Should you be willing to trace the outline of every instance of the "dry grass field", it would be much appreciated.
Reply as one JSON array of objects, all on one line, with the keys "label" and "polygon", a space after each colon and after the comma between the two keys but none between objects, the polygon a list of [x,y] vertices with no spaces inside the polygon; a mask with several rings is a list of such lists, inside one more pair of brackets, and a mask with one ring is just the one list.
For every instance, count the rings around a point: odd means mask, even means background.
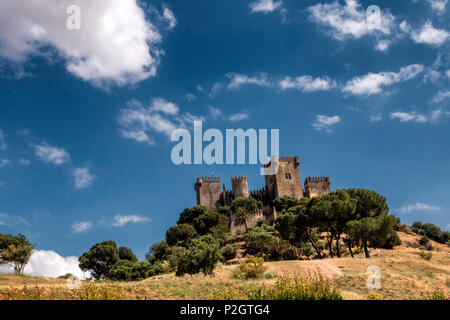
[{"label": "dry grass field", "polygon": [[[375,292],[385,299],[414,299],[437,290],[444,291],[448,297],[450,293],[450,250],[448,246],[432,242],[434,248],[431,259],[427,260],[419,256],[420,249],[408,247],[408,242],[416,242],[420,237],[399,232],[403,244],[392,250],[371,250],[372,258],[366,259],[361,253],[352,258],[348,257],[318,260],[266,262],[267,271],[275,275],[292,274],[304,274],[319,273],[328,278],[341,290],[344,299],[367,299],[369,293]],[[232,271],[237,266],[225,266],[221,265],[217,269],[213,278],[201,275],[177,277],[173,274],[162,275],[135,282],[117,282],[113,283],[123,294],[123,298],[132,299],[208,299],[221,298],[222,293],[231,290],[240,290],[253,284],[251,280],[236,280],[232,278]],[[54,292],[57,299],[59,294],[69,290],[66,285],[66,280],[37,277],[6,275],[0,275],[0,290],[8,288],[38,287],[47,292]],[[366,270],[369,265],[377,265],[381,270],[381,289],[374,291],[368,290],[366,284],[367,277]],[[256,280],[261,282],[274,283],[274,279]]]}]

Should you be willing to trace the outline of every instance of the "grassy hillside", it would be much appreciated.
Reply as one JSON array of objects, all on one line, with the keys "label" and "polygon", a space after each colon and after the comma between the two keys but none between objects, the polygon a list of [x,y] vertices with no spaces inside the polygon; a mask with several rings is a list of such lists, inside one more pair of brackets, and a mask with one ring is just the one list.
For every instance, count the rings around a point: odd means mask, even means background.
[{"label": "grassy hillside", "polygon": [[[386,299],[413,299],[419,297],[420,293],[426,294],[439,289],[450,295],[450,249],[447,245],[443,245],[432,241],[434,249],[432,258],[427,260],[419,256],[420,249],[408,247],[408,243],[418,242],[419,237],[400,232],[399,235],[403,244],[392,250],[377,249],[371,251],[372,257],[368,259],[364,258],[362,253],[352,258],[348,257],[320,260],[267,262],[268,271],[277,275],[296,273],[302,274],[319,272],[331,280],[341,289],[344,299],[366,299],[370,292],[366,286],[367,275],[366,270],[368,266],[375,265],[381,268],[381,290],[375,290]],[[203,277],[202,275],[177,277],[173,274],[168,274],[154,277],[138,282],[118,282],[114,283],[127,299],[205,299],[220,298],[223,293],[234,289],[238,290],[253,285],[251,281],[236,280],[232,278],[232,271],[237,266],[221,266],[216,270],[215,277]],[[47,293],[53,293],[53,297],[59,297],[68,290],[66,286],[66,280],[37,277],[22,277],[10,275],[0,275],[0,290],[7,288],[21,289],[25,284],[30,288],[37,286]],[[273,284],[274,279],[268,280],[257,280]]]}]

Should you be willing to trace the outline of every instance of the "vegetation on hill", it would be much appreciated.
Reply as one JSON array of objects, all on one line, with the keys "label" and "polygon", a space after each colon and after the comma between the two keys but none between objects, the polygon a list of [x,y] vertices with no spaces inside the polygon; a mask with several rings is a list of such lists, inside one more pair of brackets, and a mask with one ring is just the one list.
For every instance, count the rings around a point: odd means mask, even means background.
[{"label": "vegetation on hill", "polygon": [[[222,297],[228,289],[235,291],[228,298],[265,299],[291,298],[296,299],[339,299],[343,297],[336,286],[346,287],[352,284],[352,278],[344,279],[340,276],[332,286],[327,279],[288,277],[278,275],[277,279],[267,283],[264,281],[277,276],[278,271],[268,268],[268,263],[280,263],[284,260],[292,260],[293,265],[301,260],[315,259],[319,263],[329,261],[340,261],[359,260],[362,255],[368,259],[375,248],[388,251],[401,244],[397,231],[405,227],[399,224],[399,220],[390,214],[385,198],[375,192],[362,189],[348,189],[336,191],[320,197],[300,200],[288,197],[276,198],[273,204],[280,214],[272,223],[261,219],[254,228],[246,225],[252,214],[261,209],[261,204],[253,199],[236,198],[229,207],[222,208],[216,212],[210,212],[206,206],[196,206],[184,210],[180,215],[178,223],[167,230],[166,239],[152,245],[144,261],[139,261],[131,249],[119,246],[113,241],[104,241],[95,244],[79,258],[80,269],[90,272],[95,280],[110,280],[134,283],[154,276],[167,277],[163,274],[173,273],[182,283],[185,275],[195,276],[199,273],[209,277],[228,269],[230,281],[240,281],[237,290],[235,284],[225,285],[206,298]],[[405,247],[414,249],[414,257],[420,261],[423,275],[434,277],[435,267],[425,270],[425,265],[442,258],[439,252],[442,248],[435,244],[448,242],[448,233],[431,224],[415,222],[411,229],[419,235],[414,242],[407,241]],[[16,273],[20,274],[32,253],[33,247],[23,235],[0,234],[0,262],[14,265]],[[40,290],[28,288],[0,291],[2,297],[40,296]],[[105,289],[84,289],[76,294],[109,297],[120,297],[123,292]],[[232,236],[229,227],[230,211],[245,227],[246,232]],[[429,292],[423,295],[429,298],[443,297],[439,292]],[[241,263],[236,267],[230,266],[218,268],[221,262]],[[364,292],[363,297],[380,298],[378,293]],[[348,275],[345,266],[342,271],[334,267],[332,273]],[[265,282],[247,286],[247,281],[260,281]],[[57,297],[45,292],[44,298]],[[329,260],[325,257],[337,257],[342,259]],[[383,293],[383,297],[392,295],[389,291]],[[64,293],[65,298],[78,298]],[[450,279],[442,279],[450,287]],[[379,257],[373,257],[379,264]],[[60,277],[65,280],[69,275]]]},{"label": "vegetation on hill", "polygon": [[450,246],[450,232],[442,231],[439,227],[435,225],[430,223],[426,223],[424,224],[418,221],[412,223],[412,230],[416,233],[420,235],[426,236],[426,237],[435,241],[443,244],[448,243]]},{"label": "vegetation on hill", "polygon": [[[273,205],[281,213],[271,225],[263,219],[254,228],[247,225],[251,217],[263,207],[261,202],[251,198],[238,198],[233,200],[230,207],[222,208],[217,212],[211,212],[206,206],[198,205],[182,211],[176,224],[167,230],[166,239],[151,246],[145,261],[138,261],[130,249],[122,247],[118,249],[115,241],[107,241],[95,244],[91,249],[80,257],[80,269],[91,271],[94,278],[131,281],[172,271],[178,276],[200,273],[212,276],[219,261],[226,261],[251,255],[262,258],[266,261],[288,260],[318,258],[343,256],[342,246],[346,243],[350,256],[354,255],[352,248],[363,248],[367,259],[370,255],[369,248],[390,248],[401,243],[395,230],[399,220],[388,213],[389,209],[385,198],[375,192],[362,189],[336,190],[321,197],[299,199],[284,197],[275,199]],[[239,223],[245,225],[245,233],[232,237],[229,227],[230,211]]]},{"label": "vegetation on hill", "polygon": [[[296,274],[305,275],[322,274],[333,287],[338,289],[343,299],[435,299],[450,299],[450,267],[449,260],[450,248],[446,245],[430,240],[434,248],[431,260],[422,259],[419,255],[421,248],[409,246],[413,243],[418,243],[422,236],[399,231],[402,244],[391,249],[379,249],[372,251],[370,259],[366,259],[363,251],[354,250],[354,259],[348,253],[339,259],[328,259],[277,261],[262,262],[265,270],[263,277],[245,280],[234,278],[234,272],[238,266],[217,264],[214,277],[205,277],[202,273],[183,276],[177,276],[172,272],[137,281],[81,281],[80,290],[67,288],[67,279],[51,279],[42,277],[20,276],[0,274],[0,299],[148,299],[229,299],[234,298],[249,299],[247,293],[256,288],[272,288],[281,277],[291,277]],[[366,268],[375,264],[381,268],[381,290],[368,290],[366,283],[368,276]],[[237,236],[233,244],[239,245],[240,241]]]}]

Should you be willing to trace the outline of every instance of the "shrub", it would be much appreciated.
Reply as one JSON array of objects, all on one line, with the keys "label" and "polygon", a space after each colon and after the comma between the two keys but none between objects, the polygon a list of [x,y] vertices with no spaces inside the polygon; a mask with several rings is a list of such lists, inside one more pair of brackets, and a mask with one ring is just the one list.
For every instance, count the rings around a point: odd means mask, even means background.
[{"label": "shrub", "polygon": [[419,256],[423,258],[423,259],[430,260],[432,257],[432,253],[430,252],[426,252],[421,250],[420,252],[419,250]]},{"label": "shrub", "polygon": [[369,293],[369,294],[367,298],[369,300],[383,300],[383,299],[382,295],[377,294],[373,292]]},{"label": "shrub", "polygon": [[126,298],[122,290],[120,290],[118,286],[113,285],[109,282],[101,283],[88,282],[81,285],[80,289],[70,290],[66,299],[71,300],[122,300]]},{"label": "shrub", "polygon": [[0,289],[0,300],[45,300],[45,289],[37,286],[33,287],[29,287],[25,284],[21,289],[10,287],[12,288],[8,288]]},{"label": "shrub", "polygon": [[300,254],[300,250],[296,247],[292,245],[285,241],[283,241],[281,247],[281,258],[284,260],[297,260]]},{"label": "shrub", "polygon": [[308,257],[310,257],[313,253],[313,249],[309,243],[303,243],[301,248],[302,254]]},{"label": "shrub", "polygon": [[433,224],[429,223],[422,224],[422,223],[417,221],[413,223],[412,228],[415,233],[422,235],[426,235],[428,238],[440,243],[446,243],[449,239],[450,241],[450,232],[443,231],[437,226]]},{"label": "shrub", "polygon": [[233,244],[227,244],[227,245],[223,247],[221,251],[223,258],[224,261],[230,260],[235,258],[236,256],[237,250],[237,246]]},{"label": "shrub", "polygon": [[245,242],[243,246],[247,254],[252,255],[268,258],[271,254],[271,252],[276,244],[275,238],[270,234],[265,231],[262,228],[256,227],[246,234],[245,238]]},{"label": "shrub", "polygon": [[265,259],[249,255],[246,260],[239,264],[236,268],[233,273],[234,278],[241,279],[251,279],[262,278],[267,268],[264,264],[264,260]]},{"label": "shrub", "polygon": [[185,274],[195,274],[201,271],[206,275],[212,276],[215,268],[217,264],[222,257],[219,247],[218,241],[210,235],[206,235],[196,239],[190,240],[184,243],[184,247],[180,247],[179,251],[174,256],[177,268],[176,273],[177,276],[181,276]]},{"label": "shrub", "polygon": [[74,275],[70,273],[65,273],[67,274],[62,275],[57,278],[62,279],[68,279],[72,277],[74,277]]},{"label": "shrub", "polygon": [[122,300],[126,298],[123,292],[119,287],[107,282],[103,283],[95,282],[85,282],[83,281],[79,289],[69,290],[47,290],[41,287],[36,286],[32,287],[25,286],[21,288],[8,288],[0,289],[0,300]]},{"label": "shrub", "polygon": [[264,278],[267,279],[272,279],[276,277],[276,273],[272,271],[269,271],[264,273]]},{"label": "shrub", "polygon": [[250,288],[246,293],[247,298],[251,300],[342,300],[342,296],[339,289],[321,275],[314,276],[286,275],[277,279],[275,285],[271,286],[264,284]]},{"label": "shrub", "polygon": [[128,260],[119,260],[114,266],[111,270],[109,276],[112,280],[125,281],[134,281],[141,280],[154,275],[162,273],[162,269],[161,262],[158,261],[152,265],[147,261],[143,261],[135,262]]},{"label": "shrub", "polygon": [[423,294],[423,292],[419,298],[421,300],[450,300],[450,296],[447,296],[442,290],[438,289],[430,293]]},{"label": "shrub", "polygon": [[419,239],[419,244],[423,246],[425,246],[430,242],[429,238],[425,235],[424,234],[420,240]]}]

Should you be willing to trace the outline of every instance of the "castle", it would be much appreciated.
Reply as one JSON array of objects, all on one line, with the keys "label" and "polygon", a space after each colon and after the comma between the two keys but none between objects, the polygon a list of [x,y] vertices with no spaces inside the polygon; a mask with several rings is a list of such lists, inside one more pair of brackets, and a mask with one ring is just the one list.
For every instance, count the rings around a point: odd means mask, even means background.
[{"label": "castle", "polygon": [[[197,200],[197,204],[206,206],[212,211],[217,211],[221,207],[230,205],[233,199],[240,197],[246,198],[251,197],[263,203],[263,209],[252,217],[247,223],[248,227],[253,226],[261,219],[265,219],[270,222],[274,220],[278,214],[273,206],[273,200],[278,197],[288,196],[300,199],[305,197],[310,198],[323,195],[330,192],[330,177],[307,177],[304,182],[304,190],[302,186],[299,169],[300,162],[298,156],[283,157],[277,160],[278,171],[272,175],[265,175],[265,185],[262,189],[249,191],[248,186],[247,177],[242,176],[238,177],[232,177],[232,190],[226,190],[225,185],[221,186],[220,177],[206,177],[198,178],[195,185]],[[243,230],[244,226],[237,223],[232,213],[229,213],[230,223],[230,229],[234,233],[238,230]],[[269,162],[263,167],[270,167],[273,163]]]}]

